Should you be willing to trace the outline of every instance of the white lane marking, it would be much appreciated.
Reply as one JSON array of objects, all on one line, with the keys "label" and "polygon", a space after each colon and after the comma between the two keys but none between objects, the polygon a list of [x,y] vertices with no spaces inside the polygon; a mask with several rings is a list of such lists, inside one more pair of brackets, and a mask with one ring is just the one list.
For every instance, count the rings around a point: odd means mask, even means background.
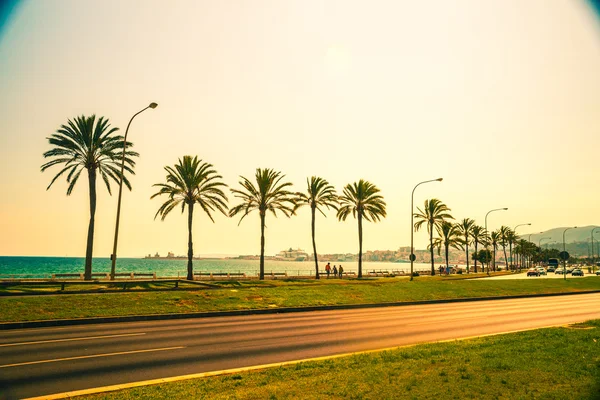
[{"label": "white lane marking", "polygon": [[57,339],[36,341],[26,342],[12,343],[4,344],[0,344],[0,347],[19,346],[24,345],[28,345],[49,343],[66,342],[70,341],[93,340],[98,339],[115,338],[120,337],[137,336],[144,335],[147,333],[132,333],[128,334],[123,334],[111,335],[99,336],[81,337],[75,338]]},{"label": "white lane marking", "polygon": [[20,366],[38,364],[56,362],[74,360],[94,358],[114,356],[121,355],[142,353],[162,351],[172,350],[185,348],[185,346],[179,346],[173,347],[140,350],[120,352],[100,354],[91,355],[83,356],[70,357],[57,359],[44,360],[28,362],[19,363],[3,365],[0,365],[0,368],[4,368]]}]

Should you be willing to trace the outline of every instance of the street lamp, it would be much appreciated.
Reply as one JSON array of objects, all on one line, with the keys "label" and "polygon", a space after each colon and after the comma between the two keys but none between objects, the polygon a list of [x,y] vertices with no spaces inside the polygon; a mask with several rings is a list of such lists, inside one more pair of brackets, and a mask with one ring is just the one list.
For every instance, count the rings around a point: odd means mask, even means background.
[{"label": "street lamp", "polygon": [[[523,226],[531,226],[531,223],[523,223],[525,224],[520,224],[516,225],[513,231],[516,237],[516,231],[518,227]],[[512,252],[511,255],[511,262],[513,261],[512,258]],[[521,267],[519,264],[519,272],[521,268]],[[515,268],[516,270],[516,266],[515,264]]]},{"label": "street lamp", "polygon": [[[507,208],[500,208],[496,209],[493,209],[487,212],[485,218],[485,228],[486,234],[488,234],[487,223],[487,218],[489,214],[495,211],[505,211],[509,209]],[[488,245],[486,241],[486,253],[488,249]],[[488,276],[489,274],[489,261],[488,263]],[[494,262],[494,266],[495,264],[495,260],[493,260]]]},{"label": "street lamp", "polygon": [[[534,233],[530,234],[529,234],[528,238],[528,242],[532,244],[534,244],[531,241],[531,237],[533,234]],[[533,266],[531,264],[532,261],[530,256],[529,265],[529,267]],[[540,233],[540,234],[544,233],[543,231],[538,233]]]},{"label": "street lamp", "polygon": [[596,229],[600,229],[600,227],[594,227],[591,232],[591,258],[593,271],[595,272],[595,267],[596,267],[594,255],[594,243],[593,236],[594,232]]},{"label": "street lamp", "polygon": [[141,113],[149,108],[154,109],[156,108],[158,104],[153,102],[146,107],[133,115],[130,120],[127,126],[123,141],[123,147],[121,165],[120,172],[119,187],[117,208],[116,223],[114,239],[113,251],[111,255],[111,270],[110,279],[114,281],[115,275],[117,252],[118,235],[119,229],[120,215],[121,205],[122,191],[124,168],[124,164],[126,149],[127,137],[129,128],[134,118]]},{"label": "street lamp", "polygon": [[[565,234],[567,230],[577,228],[577,226],[573,227],[566,228],[563,232],[563,252],[567,252],[566,251]],[[564,280],[566,280],[566,257],[563,257],[563,270]]]},{"label": "street lamp", "polygon": [[416,257],[414,254],[414,225],[413,227],[414,221],[414,205],[413,207],[414,199],[414,193],[417,187],[422,184],[436,181],[441,182],[444,178],[436,178],[438,179],[429,180],[418,183],[413,189],[411,196],[411,249],[410,260],[411,264],[410,275],[410,281],[414,280],[413,279],[413,264]]}]

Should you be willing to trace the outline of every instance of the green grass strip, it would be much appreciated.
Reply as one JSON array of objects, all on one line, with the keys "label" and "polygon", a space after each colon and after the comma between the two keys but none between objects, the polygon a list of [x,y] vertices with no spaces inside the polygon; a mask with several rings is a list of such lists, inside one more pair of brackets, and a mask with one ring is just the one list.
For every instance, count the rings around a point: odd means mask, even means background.
[{"label": "green grass strip", "polygon": [[145,398],[162,399],[389,399],[600,399],[600,319],[566,328],[552,328],[451,342],[427,344],[374,353],[362,354],[323,361],[309,362],[263,370],[142,387],[86,397],[92,399],[120,400]]},{"label": "green grass strip", "polygon": [[449,299],[529,294],[581,292],[600,289],[600,278],[589,278],[561,280],[557,279],[505,280],[464,280],[428,278],[411,282],[406,279],[390,278],[355,280],[259,281],[222,282],[214,284],[216,288],[203,288],[195,290],[133,292],[89,294],[67,294],[47,296],[0,297],[0,322],[10,322],[93,317],[237,310],[330,305],[363,304]]}]

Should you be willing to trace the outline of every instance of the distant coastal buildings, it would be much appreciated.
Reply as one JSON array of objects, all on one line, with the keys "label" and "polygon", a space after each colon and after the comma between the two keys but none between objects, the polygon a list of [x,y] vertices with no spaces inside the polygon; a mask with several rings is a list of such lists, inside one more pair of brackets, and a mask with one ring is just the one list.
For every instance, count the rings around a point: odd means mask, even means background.
[{"label": "distant coastal buildings", "polygon": [[[403,262],[409,262],[410,250],[410,246],[405,246],[395,250],[383,250],[367,251],[363,253],[363,261]],[[299,248],[295,249],[291,248],[281,251],[274,256],[265,256],[265,260],[290,261],[310,261],[314,260],[314,256]],[[334,253],[332,254],[319,254],[319,261],[343,262],[342,261],[350,262],[358,260],[358,254],[348,253]],[[430,250],[415,250],[416,262],[421,263],[430,263]],[[153,256],[149,254],[143,258],[148,259],[187,259],[187,256],[183,255],[175,256],[174,252],[168,252],[166,257],[161,256],[158,252]],[[464,263],[464,252],[452,249],[450,252],[450,263]],[[242,255],[235,257],[224,257],[228,259],[257,260],[261,258],[257,255]],[[445,262],[442,256],[438,255],[436,250],[434,253],[434,259],[436,263],[441,263]],[[192,257],[195,259],[205,259],[200,257]]]}]

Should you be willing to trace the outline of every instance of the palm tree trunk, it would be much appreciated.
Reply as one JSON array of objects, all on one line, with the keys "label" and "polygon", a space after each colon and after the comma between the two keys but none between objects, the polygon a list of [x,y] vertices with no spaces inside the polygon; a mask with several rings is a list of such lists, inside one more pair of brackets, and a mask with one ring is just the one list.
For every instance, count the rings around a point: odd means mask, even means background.
[{"label": "palm tree trunk", "polygon": [[311,207],[312,216],[311,221],[312,242],[313,246],[313,250],[315,261],[315,279],[320,279],[318,264],[318,259],[316,247],[315,236],[315,221],[316,207]]},{"label": "palm tree trunk", "polygon": [[265,214],[261,211],[260,219],[261,223],[261,245],[260,262],[259,280],[264,280],[264,255],[265,239],[264,235],[265,223]]},{"label": "palm tree trunk", "polygon": [[467,274],[469,274],[469,262],[468,241],[468,235],[469,234],[465,235],[465,243],[466,261],[466,266]]},{"label": "palm tree trunk", "polygon": [[362,278],[362,233],[363,235],[362,228],[362,214],[359,210],[358,217],[358,223],[359,243],[359,250],[358,271],[358,278]]},{"label": "palm tree trunk", "polygon": [[91,280],[92,268],[93,243],[94,239],[95,218],[96,204],[96,170],[90,167],[88,171],[90,210],[90,217],[88,229],[84,275],[84,280]]},{"label": "palm tree trunk", "polygon": [[505,245],[503,245],[503,251],[505,259],[506,266],[507,270],[509,269],[508,266],[509,265],[508,262],[506,250]]},{"label": "palm tree trunk", "polygon": [[192,229],[193,215],[193,203],[188,204],[188,253],[187,276],[187,280],[193,280],[193,261],[192,263],[193,255]]},{"label": "palm tree trunk", "polygon": [[445,254],[446,266],[446,270],[449,271],[449,247],[446,243],[445,246]]},{"label": "palm tree trunk", "polygon": [[434,263],[434,258],[433,239],[433,224],[430,224],[429,228],[430,236],[430,246],[431,266],[431,276],[434,276],[435,274]]},{"label": "palm tree trunk", "polygon": [[[475,257],[474,264],[474,272],[476,273],[478,272],[477,267],[477,260]],[[478,243],[476,239],[475,241],[475,254],[477,254],[478,247]]]},{"label": "palm tree trunk", "polygon": [[510,263],[513,264],[514,264],[513,259],[512,242],[509,242],[509,247]]}]

